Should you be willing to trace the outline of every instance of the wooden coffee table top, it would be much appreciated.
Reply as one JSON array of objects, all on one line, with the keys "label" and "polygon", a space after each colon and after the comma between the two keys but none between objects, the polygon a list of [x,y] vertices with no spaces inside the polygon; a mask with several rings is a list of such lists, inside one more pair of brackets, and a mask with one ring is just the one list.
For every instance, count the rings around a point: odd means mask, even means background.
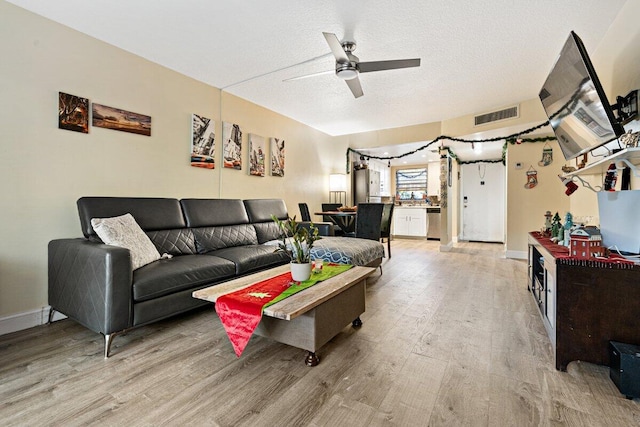
[{"label": "wooden coffee table top", "polygon": [[[355,266],[354,267],[338,275],[314,285],[264,309],[263,314],[267,316],[285,320],[290,320],[310,310],[357,283],[371,274],[376,269],[371,267]],[[245,288],[263,280],[288,272],[290,268],[289,264],[245,276],[193,292],[192,297],[213,302],[222,295]]]}]

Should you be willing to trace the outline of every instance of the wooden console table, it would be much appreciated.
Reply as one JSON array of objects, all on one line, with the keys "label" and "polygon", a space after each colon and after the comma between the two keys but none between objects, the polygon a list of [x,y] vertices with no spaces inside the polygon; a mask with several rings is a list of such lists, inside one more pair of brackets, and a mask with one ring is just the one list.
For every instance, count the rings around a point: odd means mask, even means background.
[{"label": "wooden console table", "polygon": [[570,258],[567,251],[535,232],[529,233],[528,267],[529,265],[528,286],[539,309],[554,350],[555,368],[565,371],[571,361],[578,360],[603,365],[609,365],[608,342],[612,341],[640,345],[640,267],[636,265],[608,263],[595,260],[578,260]]}]

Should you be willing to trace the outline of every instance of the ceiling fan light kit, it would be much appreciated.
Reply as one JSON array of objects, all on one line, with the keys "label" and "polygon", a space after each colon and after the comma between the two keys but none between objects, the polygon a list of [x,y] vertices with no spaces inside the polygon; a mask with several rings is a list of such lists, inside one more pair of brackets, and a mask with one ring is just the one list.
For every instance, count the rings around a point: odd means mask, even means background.
[{"label": "ceiling fan light kit", "polygon": [[355,67],[350,64],[338,64],[336,67],[336,75],[340,78],[344,80],[350,80],[355,78],[358,76],[358,72]]}]

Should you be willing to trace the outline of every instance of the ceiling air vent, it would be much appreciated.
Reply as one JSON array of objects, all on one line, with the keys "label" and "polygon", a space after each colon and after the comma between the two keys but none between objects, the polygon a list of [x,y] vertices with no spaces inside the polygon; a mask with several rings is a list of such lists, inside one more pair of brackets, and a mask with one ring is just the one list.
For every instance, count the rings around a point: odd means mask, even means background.
[{"label": "ceiling air vent", "polygon": [[519,110],[518,105],[501,110],[475,116],[475,126],[482,125],[498,121],[519,117]]}]

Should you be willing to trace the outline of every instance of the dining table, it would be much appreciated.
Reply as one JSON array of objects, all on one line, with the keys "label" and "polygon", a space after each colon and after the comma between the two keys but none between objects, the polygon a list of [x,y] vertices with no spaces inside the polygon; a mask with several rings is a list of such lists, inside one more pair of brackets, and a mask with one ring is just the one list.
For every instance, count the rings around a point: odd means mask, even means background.
[{"label": "dining table", "polygon": [[320,212],[316,212],[313,214],[329,217],[332,222],[336,225],[342,229],[345,236],[355,236],[355,231],[356,219],[357,211],[322,211]]}]

